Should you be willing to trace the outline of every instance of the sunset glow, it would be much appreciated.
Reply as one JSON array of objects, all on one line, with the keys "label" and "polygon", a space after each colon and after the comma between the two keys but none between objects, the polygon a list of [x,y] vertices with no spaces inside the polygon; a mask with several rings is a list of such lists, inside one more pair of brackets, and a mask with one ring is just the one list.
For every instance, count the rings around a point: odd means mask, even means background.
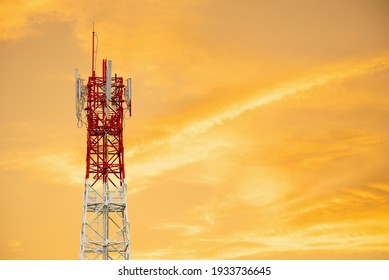
[{"label": "sunset glow", "polygon": [[90,62],[92,22],[99,37],[98,56],[98,75],[101,59],[106,58],[113,60],[113,71],[125,77],[131,77],[133,84],[133,116],[126,121],[124,137],[132,259],[389,259],[389,46],[389,4],[383,0],[309,1],[248,1],[191,0],[185,1],[39,1],[0,1],[0,43],[1,73],[0,147],[1,209],[0,259],[78,259],[85,169],[86,130],[76,128],[73,68],[77,68],[85,79],[91,74]]}]

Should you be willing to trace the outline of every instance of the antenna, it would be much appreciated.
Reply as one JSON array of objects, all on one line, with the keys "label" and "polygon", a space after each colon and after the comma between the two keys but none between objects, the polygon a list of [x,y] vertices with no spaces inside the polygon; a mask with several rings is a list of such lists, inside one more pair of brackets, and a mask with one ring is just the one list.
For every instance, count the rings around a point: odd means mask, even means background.
[{"label": "antenna", "polygon": [[108,101],[111,101],[111,89],[112,71],[112,61],[110,60],[108,60],[107,63],[106,81],[106,93],[107,107],[108,105]]},{"label": "antenna", "polygon": [[94,60],[95,62],[94,55],[95,51],[94,50],[94,39],[95,35],[94,28],[94,23],[93,25],[92,40],[92,75],[94,78],[95,74],[95,69]]}]

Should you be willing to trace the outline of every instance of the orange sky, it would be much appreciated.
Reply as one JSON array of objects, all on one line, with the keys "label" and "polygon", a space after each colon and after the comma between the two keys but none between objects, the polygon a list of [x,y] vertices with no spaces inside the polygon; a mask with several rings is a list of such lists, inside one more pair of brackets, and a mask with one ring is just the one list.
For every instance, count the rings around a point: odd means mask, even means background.
[{"label": "orange sky", "polygon": [[2,0],[0,4],[0,48],[1,70],[0,151],[1,204],[0,259],[78,259],[85,169],[86,130],[77,128],[74,105],[74,68],[78,68],[84,79],[90,75],[90,52],[92,21],[99,36],[98,66],[103,58],[113,59],[113,70],[125,78],[131,77],[133,82],[133,117],[127,121],[124,134],[129,213],[131,226],[132,259],[389,259],[389,253],[389,94],[389,3],[384,0],[313,1],[309,0],[243,1],[200,0],[176,1],[98,1]]}]

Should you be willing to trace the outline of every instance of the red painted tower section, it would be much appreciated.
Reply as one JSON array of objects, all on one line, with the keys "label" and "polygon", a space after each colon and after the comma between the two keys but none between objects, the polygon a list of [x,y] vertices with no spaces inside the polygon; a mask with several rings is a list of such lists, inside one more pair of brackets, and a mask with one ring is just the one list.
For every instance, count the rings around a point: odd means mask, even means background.
[{"label": "red painted tower section", "polygon": [[[104,183],[109,183],[109,174],[122,181],[125,177],[124,171],[123,126],[123,90],[124,86],[122,77],[116,77],[112,78],[111,85],[114,89],[111,93],[111,100],[107,100],[105,90],[107,81],[106,70],[107,61],[103,59],[103,73],[102,77],[93,76],[88,78],[87,91],[87,141],[87,155],[86,178],[93,178],[92,185],[96,184],[100,179]],[[115,185],[114,181],[110,182]]]}]

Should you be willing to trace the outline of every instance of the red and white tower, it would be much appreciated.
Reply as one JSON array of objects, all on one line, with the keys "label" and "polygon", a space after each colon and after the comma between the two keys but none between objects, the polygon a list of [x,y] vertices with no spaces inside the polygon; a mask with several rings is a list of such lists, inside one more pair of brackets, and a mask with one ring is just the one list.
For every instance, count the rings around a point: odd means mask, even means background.
[{"label": "red and white tower", "polygon": [[127,78],[125,86],[122,78],[112,74],[112,64],[110,60],[102,59],[102,77],[96,76],[95,61],[95,39],[98,35],[92,32],[92,74],[88,79],[88,83],[84,86],[84,80],[79,76],[77,68],[75,72],[76,84],[76,113],[79,127],[86,126],[87,134],[86,171],[81,237],[80,259],[105,260],[130,259],[130,244],[128,215],[126,193],[127,188],[125,179],[123,133],[123,117],[127,110],[131,116],[131,80]]}]

